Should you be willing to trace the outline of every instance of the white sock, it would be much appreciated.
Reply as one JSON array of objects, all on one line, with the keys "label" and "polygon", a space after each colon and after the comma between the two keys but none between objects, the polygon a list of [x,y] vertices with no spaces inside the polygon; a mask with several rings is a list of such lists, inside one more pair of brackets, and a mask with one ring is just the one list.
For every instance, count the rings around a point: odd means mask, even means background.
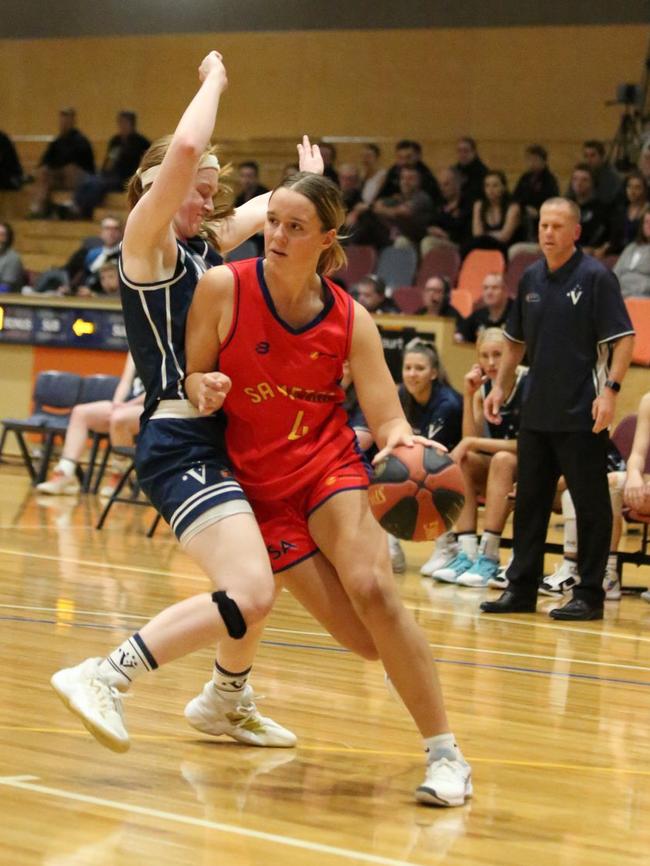
[{"label": "white sock", "polygon": [[618,557],[616,552],[610,552],[607,562],[607,570],[613,572],[617,572],[618,564]]},{"label": "white sock", "polygon": [[465,762],[464,758],[457,744],[453,733],[449,732],[444,734],[437,735],[424,739],[424,746],[427,757],[428,764],[441,758],[446,758],[451,761],[459,760]]},{"label": "white sock", "polygon": [[220,692],[230,695],[239,695],[244,689],[247,683],[252,667],[250,667],[239,673],[234,673],[229,671],[224,668],[215,660],[212,678],[215,688]]},{"label": "white sock", "polygon": [[465,553],[473,562],[476,559],[478,551],[478,539],[476,533],[472,532],[460,533],[457,535],[461,552]]},{"label": "white sock", "polygon": [[499,534],[488,531],[484,531],[482,535],[479,551],[479,555],[483,555],[492,560],[498,562],[499,560],[499,551],[501,536]]},{"label": "white sock", "polygon": [[65,457],[61,457],[58,462],[54,470],[63,473],[67,477],[73,477],[75,473],[76,467],[76,462]]},{"label": "white sock", "polygon": [[564,542],[563,546],[565,555],[570,554],[576,557],[578,548],[577,541],[577,525],[575,509],[569,490],[565,490],[562,494],[561,498],[564,523]]},{"label": "white sock", "polygon": [[153,656],[138,633],[135,633],[106,657],[100,665],[100,671],[105,675],[109,682],[121,691],[126,691],[134,680],[143,673],[156,669],[158,665]]}]

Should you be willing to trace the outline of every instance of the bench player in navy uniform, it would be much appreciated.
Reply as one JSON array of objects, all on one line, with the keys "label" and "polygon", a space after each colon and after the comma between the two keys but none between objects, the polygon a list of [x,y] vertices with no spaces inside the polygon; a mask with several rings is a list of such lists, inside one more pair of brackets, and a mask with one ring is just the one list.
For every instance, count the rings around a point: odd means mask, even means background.
[{"label": "bench player in navy uniform", "polygon": [[518,444],[518,473],[513,532],[513,561],[506,574],[510,584],[498,600],[482,602],[481,610],[487,613],[534,612],[538,586],[543,573],[544,545],[549,518],[559,476],[563,474],[577,511],[579,582],[573,588],[573,597],[564,607],[551,610],[551,618],[562,620],[595,620],[603,617],[604,590],[602,583],[608,557],[612,518],[607,478],[608,428],[615,416],[616,397],[632,357],[634,333],[616,277],[599,262],[575,247],[580,235],[580,211],[575,203],[560,197],[548,200],[540,211],[539,240],[545,258],[525,270],[506,329],[506,349],[496,382],[484,404],[487,421],[498,424],[504,397],[503,384],[527,352],[530,368],[521,416]]},{"label": "bench player in navy uniform", "polygon": [[[198,232],[207,233],[222,250],[232,249],[263,226],[268,196],[250,201],[235,212],[214,205],[219,183],[219,164],[210,144],[220,98],[228,83],[221,56],[213,50],[198,67],[201,86],[182,117],[173,136],[152,144],[129,186],[130,211],[120,258],[121,291],[129,344],[147,393],[136,455],[139,483],[159,512],[165,517],[184,547],[211,580],[213,590],[168,607],[105,658],[90,659],[53,675],[51,684],[65,703],[102,744],[118,752],[130,748],[119,695],[139,676],[192,651],[217,643],[217,657],[212,679],[186,709],[185,716],[195,728],[213,735],[225,734],[250,745],[293,747],[295,734],[259,714],[247,679],[266,617],[275,599],[275,585],[264,543],[244,493],[231,474],[223,443],[222,414],[202,419],[184,397],[185,320],[198,278],[221,259]],[[319,152],[305,138],[299,148],[303,168],[322,168]]]}]

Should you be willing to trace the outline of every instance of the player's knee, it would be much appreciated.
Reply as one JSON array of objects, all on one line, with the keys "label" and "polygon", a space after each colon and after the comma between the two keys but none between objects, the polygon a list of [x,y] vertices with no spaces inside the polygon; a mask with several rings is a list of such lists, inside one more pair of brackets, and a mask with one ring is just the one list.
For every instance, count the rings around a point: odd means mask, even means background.
[{"label": "player's knee", "polygon": [[516,461],[515,455],[506,451],[498,451],[492,456],[491,463],[491,468],[497,471],[506,469],[509,470],[515,465]]},{"label": "player's knee", "polygon": [[352,580],[348,583],[350,596],[354,606],[363,621],[378,615],[383,618],[397,612],[396,593],[387,580],[383,569],[369,567],[352,576]]},{"label": "player's knee", "polygon": [[220,590],[212,593],[212,601],[216,604],[229,636],[234,639],[241,639],[245,636],[248,626],[245,614],[248,613],[245,609],[243,612],[236,600],[230,597],[226,591]]},{"label": "player's knee", "polygon": [[212,600],[217,606],[222,619],[231,638],[240,639],[244,637],[248,629],[262,623],[271,611],[274,599],[274,587],[270,583],[268,588],[262,585],[256,588],[255,592],[247,593],[247,592],[219,590],[212,593]]}]

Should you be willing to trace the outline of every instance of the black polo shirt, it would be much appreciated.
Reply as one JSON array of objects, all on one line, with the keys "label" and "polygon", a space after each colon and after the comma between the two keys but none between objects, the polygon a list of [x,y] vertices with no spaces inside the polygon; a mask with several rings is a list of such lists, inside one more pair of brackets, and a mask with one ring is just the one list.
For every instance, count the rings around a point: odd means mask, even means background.
[{"label": "black polo shirt", "polygon": [[608,375],[613,340],[635,333],[623,301],[616,276],[595,259],[578,249],[565,265],[553,272],[549,271],[545,260],[541,259],[526,269],[519,283],[518,292],[505,329],[506,337],[515,342],[525,343],[530,369],[527,380],[520,429],[560,432],[592,430],[591,408],[594,398],[599,394]]}]

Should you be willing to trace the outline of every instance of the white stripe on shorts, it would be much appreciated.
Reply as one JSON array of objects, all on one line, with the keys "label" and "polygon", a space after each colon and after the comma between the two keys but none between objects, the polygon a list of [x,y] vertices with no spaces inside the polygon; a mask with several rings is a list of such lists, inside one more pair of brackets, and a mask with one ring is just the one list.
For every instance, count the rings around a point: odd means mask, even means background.
[{"label": "white stripe on shorts", "polygon": [[235,482],[226,482],[209,486],[191,496],[175,511],[170,520],[170,527],[175,531],[177,525],[193,510],[208,499],[220,497],[223,493],[237,492],[241,493],[241,487]]},{"label": "white stripe on shorts", "polygon": [[230,500],[217,505],[203,513],[185,529],[179,539],[181,546],[185,547],[189,542],[193,538],[200,532],[207,527],[228,517],[237,514],[245,513],[253,515],[252,509],[247,500],[241,499],[236,500]]}]

